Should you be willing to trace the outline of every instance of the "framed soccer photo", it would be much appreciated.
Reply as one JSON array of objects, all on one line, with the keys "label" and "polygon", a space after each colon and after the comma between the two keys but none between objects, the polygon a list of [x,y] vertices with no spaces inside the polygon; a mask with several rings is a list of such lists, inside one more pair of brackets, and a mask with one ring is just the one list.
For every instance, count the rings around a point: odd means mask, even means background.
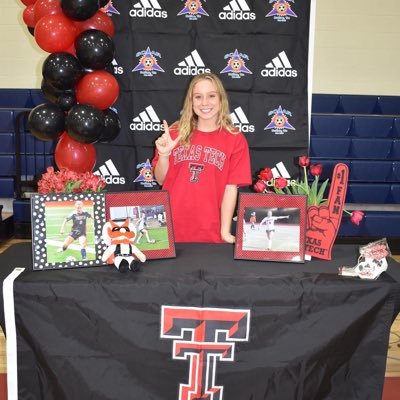
[{"label": "framed soccer photo", "polygon": [[92,267],[102,265],[101,257],[105,247],[101,240],[101,228],[105,221],[105,208],[104,193],[77,193],[75,194],[52,194],[34,195],[31,200],[33,270],[45,270],[67,268]]},{"label": "framed soccer photo", "polygon": [[235,250],[234,259],[245,259],[265,261],[295,262],[299,263],[304,262],[307,203],[306,196],[296,195],[287,195],[252,193],[240,193],[239,201]]},{"label": "framed soccer photo", "polygon": [[106,206],[106,221],[112,220],[115,224],[122,224],[126,221],[132,225],[135,232],[133,244],[142,252],[145,254],[147,259],[172,258],[176,256],[171,213],[170,208],[169,195],[167,191],[159,190],[155,191],[138,191],[114,193],[107,193],[105,198]]}]

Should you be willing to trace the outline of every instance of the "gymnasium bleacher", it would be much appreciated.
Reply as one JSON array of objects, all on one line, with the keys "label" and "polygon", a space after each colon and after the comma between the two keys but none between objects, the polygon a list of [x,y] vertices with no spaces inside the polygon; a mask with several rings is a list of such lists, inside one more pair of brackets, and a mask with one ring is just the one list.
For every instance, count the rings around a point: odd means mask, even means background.
[{"label": "gymnasium bleacher", "polygon": [[348,215],[344,216],[339,232],[339,236],[346,237],[385,237],[400,238],[400,230],[400,97],[391,96],[314,94],[312,101],[311,133],[310,142],[310,156],[313,163],[320,163],[324,166],[322,179],[330,178],[334,165],[338,162],[343,162],[349,166],[349,181],[346,199],[346,210],[360,209],[365,212],[365,220],[358,226],[351,224]]},{"label": "gymnasium bleacher", "polygon": [[34,189],[34,179],[43,173],[48,166],[54,164],[54,153],[55,143],[36,140],[26,128],[26,119],[30,110],[37,105],[46,102],[39,89],[0,89],[0,203],[3,207],[0,216],[0,238],[8,236],[13,233],[17,237],[30,237],[30,203],[27,193]]},{"label": "gymnasium bleacher", "polygon": [[[321,179],[330,178],[335,164],[341,161],[349,166],[349,182],[346,199],[346,209],[351,210],[359,208],[365,212],[365,220],[358,226],[351,224],[348,216],[344,216],[339,232],[340,237],[387,237],[400,238],[400,97],[391,96],[313,94],[312,102],[310,156],[313,163],[323,163],[323,174]],[[25,128],[26,118],[20,118],[36,105],[46,102],[39,89],[0,89],[0,203],[3,207],[3,213],[0,212],[0,237],[13,229],[16,236],[29,236],[30,218],[29,199],[25,198],[23,184],[42,174],[48,165],[54,165],[54,151],[55,143],[36,140]],[[15,127],[17,121],[19,128],[20,147],[16,151],[16,138]]]}]

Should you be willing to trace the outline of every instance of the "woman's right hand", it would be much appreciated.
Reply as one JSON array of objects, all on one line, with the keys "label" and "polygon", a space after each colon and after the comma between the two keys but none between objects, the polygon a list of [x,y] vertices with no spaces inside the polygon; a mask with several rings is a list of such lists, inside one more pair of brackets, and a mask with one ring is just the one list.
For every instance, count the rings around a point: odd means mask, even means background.
[{"label": "woman's right hand", "polygon": [[166,121],[164,120],[163,119],[164,132],[155,142],[156,147],[158,152],[160,156],[169,156],[176,145],[179,141],[181,137],[179,134],[175,139],[171,138],[168,125]]}]

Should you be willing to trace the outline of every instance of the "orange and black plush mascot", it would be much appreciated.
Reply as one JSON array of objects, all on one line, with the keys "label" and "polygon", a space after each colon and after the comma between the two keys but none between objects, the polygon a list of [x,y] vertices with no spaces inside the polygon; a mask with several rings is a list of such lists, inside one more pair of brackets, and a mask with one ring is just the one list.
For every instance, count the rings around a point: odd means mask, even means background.
[{"label": "orange and black plush mascot", "polygon": [[136,272],[140,269],[137,259],[142,262],[146,262],[146,256],[133,244],[136,236],[136,229],[133,223],[129,222],[128,217],[125,221],[121,222],[110,220],[103,226],[102,235],[104,241],[109,247],[103,252],[102,261],[108,264],[114,264],[117,269],[121,272],[125,272],[129,270]]}]

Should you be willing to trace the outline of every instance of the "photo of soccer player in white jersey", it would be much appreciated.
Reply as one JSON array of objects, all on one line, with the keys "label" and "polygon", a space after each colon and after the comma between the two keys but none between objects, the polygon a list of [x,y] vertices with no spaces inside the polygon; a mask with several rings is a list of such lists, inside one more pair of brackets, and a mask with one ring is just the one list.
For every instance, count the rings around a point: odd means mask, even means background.
[{"label": "photo of soccer player in white jersey", "polygon": [[[243,250],[262,251],[295,252],[299,251],[300,219],[300,210],[297,208],[262,208],[246,207],[244,210],[244,221],[249,221],[244,223],[242,236],[243,244]],[[257,214],[257,222],[252,217]]]},{"label": "photo of soccer player in white jersey", "polygon": [[141,206],[137,205],[121,206],[116,206],[110,207],[110,218],[114,220],[125,220],[127,217],[133,223],[136,229],[135,244],[140,250],[155,250],[164,249],[169,247],[168,234],[166,224],[160,225],[158,215],[162,216],[165,221],[166,215],[165,206],[161,204],[157,205],[154,205],[147,205]]}]

